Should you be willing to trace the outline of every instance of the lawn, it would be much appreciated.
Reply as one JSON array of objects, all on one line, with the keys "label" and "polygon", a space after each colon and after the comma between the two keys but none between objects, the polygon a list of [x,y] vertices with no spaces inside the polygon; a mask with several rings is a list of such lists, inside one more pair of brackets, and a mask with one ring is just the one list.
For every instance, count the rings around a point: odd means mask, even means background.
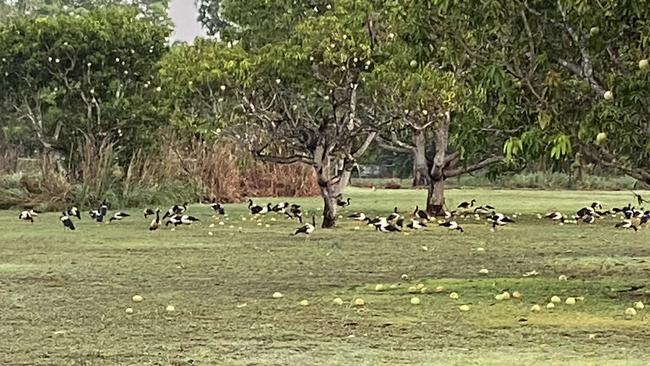
[{"label": "lawn", "polygon": [[[537,214],[557,209],[569,215],[596,199],[607,207],[622,206],[633,199],[631,192],[605,192],[454,190],[447,193],[450,205],[472,198],[498,206],[498,211],[517,216],[517,223],[493,234],[485,220],[459,219],[466,233],[450,232],[436,226],[417,233],[383,234],[343,218],[336,230],[317,230],[309,240],[288,235],[299,225],[274,214],[261,219],[261,226],[247,215],[246,205],[226,205],[228,217],[215,220],[207,206],[195,205],[189,211],[203,220],[195,226],[151,233],[140,209],[128,210],[134,217],[111,225],[97,224],[83,216],[76,232],[64,232],[56,214],[39,215],[34,224],[18,222],[14,211],[0,212],[0,326],[0,364],[5,365],[565,365],[650,365],[650,319],[644,309],[628,319],[623,312],[637,301],[650,302],[646,289],[618,292],[632,285],[647,285],[650,271],[650,230],[620,231],[613,228],[618,219],[606,218],[594,226],[558,225],[537,218]],[[393,191],[349,189],[352,205],[342,215],[357,211],[386,215],[397,205],[405,216],[424,201],[425,191]],[[294,199],[315,215],[321,203],[318,199]],[[504,290],[521,292],[523,298],[498,301],[494,297]],[[552,311],[544,308],[554,294],[563,300]],[[566,297],[585,297],[574,305],[563,304]],[[425,293],[409,294],[410,287],[426,287]],[[532,304],[542,304],[542,312],[530,312]],[[356,298],[365,300],[365,307],[352,306]],[[137,304],[131,300],[136,293],[145,299]],[[460,312],[459,305],[469,305],[469,312]],[[420,305],[411,305],[411,298],[418,296]],[[333,304],[334,298],[342,298],[344,305]],[[460,294],[457,300],[450,298],[451,291]],[[272,298],[275,291],[283,294],[283,298]],[[166,311],[166,305],[174,305],[175,311]],[[524,276],[534,270],[538,275]]]}]

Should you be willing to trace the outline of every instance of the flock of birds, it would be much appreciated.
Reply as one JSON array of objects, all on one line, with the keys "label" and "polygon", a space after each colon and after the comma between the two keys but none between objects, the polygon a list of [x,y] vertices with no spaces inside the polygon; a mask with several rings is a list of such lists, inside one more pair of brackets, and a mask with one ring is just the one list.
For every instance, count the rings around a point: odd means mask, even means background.
[{"label": "flock of birds", "polygon": [[[432,223],[449,230],[462,233],[466,230],[458,223],[457,218],[466,219],[474,216],[476,221],[485,219],[490,223],[492,232],[515,222],[517,215],[511,217],[497,212],[494,206],[487,204],[476,206],[476,199],[457,205],[456,211],[445,211],[444,219],[436,219],[417,206],[410,216],[410,220],[406,224],[406,218],[399,213],[398,206],[391,213],[384,217],[377,216],[371,217],[362,212],[357,212],[347,215],[349,219],[362,222],[380,232],[387,233],[401,232],[407,230],[422,230]],[[605,210],[600,202],[595,202],[578,210],[575,215],[568,216],[560,212],[552,212],[545,215],[537,214],[538,219],[546,218],[560,225],[569,224],[582,224],[593,225],[600,219],[610,216],[615,217],[622,216],[622,220],[614,226],[619,229],[637,230],[650,222],[650,210],[643,210],[642,205],[647,202],[641,195],[634,193],[637,203],[641,208],[637,208],[631,203],[624,207]],[[316,220],[313,214],[310,222],[303,223],[303,212],[301,206],[295,203],[283,202],[276,204],[258,205],[249,199],[248,204],[249,213],[256,217],[273,213],[283,215],[292,220],[297,219],[302,225],[293,232],[294,236],[301,235],[310,236],[316,229]],[[200,221],[198,217],[187,215],[188,203],[172,205],[161,218],[161,209],[146,208],[143,213],[145,219],[154,216],[149,225],[149,231],[156,231],[163,225],[176,227],[180,225],[188,226]],[[89,217],[99,223],[105,222],[109,224],[115,221],[122,221],[132,215],[119,210],[109,214],[108,204],[104,199],[97,210],[88,211]],[[81,221],[81,211],[76,207],[72,207],[60,215],[60,220],[65,230],[76,230],[73,218]],[[18,220],[32,222],[40,212],[33,210],[25,210],[20,213]],[[215,215],[225,215],[225,210],[223,205],[214,200],[209,205]],[[350,198],[343,200],[340,194],[336,199],[337,206],[342,209],[349,207],[352,203]]]}]

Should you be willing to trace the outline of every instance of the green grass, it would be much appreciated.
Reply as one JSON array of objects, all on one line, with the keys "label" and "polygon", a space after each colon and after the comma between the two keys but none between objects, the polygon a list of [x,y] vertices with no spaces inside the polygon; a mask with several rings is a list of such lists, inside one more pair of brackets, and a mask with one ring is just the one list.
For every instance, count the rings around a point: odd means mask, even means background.
[{"label": "green grass", "polygon": [[[615,218],[605,219],[594,227],[558,226],[537,219],[536,214],[557,209],[569,214],[596,199],[608,207],[626,204],[633,196],[625,192],[454,190],[447,195],[450,206],[471,198],[496,205],[501,213],[517,214],[517,223],[493,234],[485,222],[461,218],[467,233],[448,232],[437,227],[411,234],[382,234],[344,219],[336,230],[317,230],[310,240],[288,236],[299,225],[273,215],[262,219],[262,227],[249,219],[244,205],[228,205],[224,225],[211,218],[208,206],[192,206],[189,212],[204,219],[199,225],[150,233],[139,209],[132,209],[132,219],[109,225],[97,225],[84,216],[76,232],[64,232],[56,214],[41,215],[33,225],[16,221],[17,212],[0,211],[0,328],[0,365],[304,365],[647,365],[650,319],[644,309],[631,319],[624,318],[624,310],[636,301],[650,302],[650,293],[610,291],[648,282],[650,267],[650,230],[635,233],[614,230]],[[396,204],[405,215],[424,200],[426,191],[393,191],[350,189],[353,206],[341,215],[357,210],[372,214],[388,214]],[[553,311],[529,312],[532,303],[545,305],[552,296],[585,296],[574,306],[559,304]],[[493,297],[504,289],[522,292],[522,300],[496,301]],[[408,288],[421,283],[430,290],[443,286],[442,293],[410,294]],[[293,199],[318,216],[318,199]],[[359,309],[350,304],[360,296],[367,304]],[[133,303],[130,298],[137,293],[145,297],[143,303]],[[471,311],[462,314],[457,308],[468,303]],[[422,299],[419,306],[409,304],[414,295]],[[451,290],[460,293],[458,301],[448,298]],[[343,307],[332,304],[335,297],[344,299]],[[164,310],[169,303],[177,308],[172,314]],[[524,273],[535,270],[539,276],[523,277]],[[386,291],[375,291],[376,284],[385,284]],[[285,296],[281,299],[271,298],[276,290]],[[557,281],[560,274],[568,276],[567,282]],[[478,273],[483,267],[490,271],[486,276]],[[124,313],[128,306],[135,310],[131,315]],[[305,298],[310,306],[298,305]]]}]

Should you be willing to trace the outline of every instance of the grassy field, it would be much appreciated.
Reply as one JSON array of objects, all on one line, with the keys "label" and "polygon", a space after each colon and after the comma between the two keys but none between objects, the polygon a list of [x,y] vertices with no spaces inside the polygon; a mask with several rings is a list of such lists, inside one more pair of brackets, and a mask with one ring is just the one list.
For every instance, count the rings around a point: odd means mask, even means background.
[{"label": "grassy field", "polygon": [[[84,216],[75,232],[63,232],[57,214],[40,215],[34,224],[17,222],[17,212],[0,211],[0,364],[7,365],[535,365],[650,365],[650,320],[645,309],[627,320],[623,312],[637,301],[650,302],[650,291],[619,292],[614,290],[648,283],[650,267],[650,230],[615,231],[616,218],[605,219],[594,226],[557,226],[537,218],[537,214],[557,209],[569,214],[596,199],[608,207],[621,206],[632,200],[630,192],[563,192],[450,190],[449,204],[473,198],[496,205],[500,212],[517,215],[517,223],[493,234],[484,220],[462,219],[466,233],[449,232],[437,227],[411,234],[381,234],[343,218],[336,230],[317,230],[309,240],[288,236],[299,225],[271,215],[262,219],[262,225],[250,220],[244,205],[228,205],[224,226],[211,217],[209,206],[192,206],[189,212],[203,219],[199,225],[150,233],[139,209],[132,209],[132,219],[110,225],[96,224]],[[351,189],[352,206],[341,215],[358,210],[371,214],[387,214],[397,205],[405,216],[424,200],[425,191],[376,191]],[[574,305],[558,304],[552,311],[544,308],[552,297],[585,297]],[[504,290],[521,292],[524,298],[497,302],[494,297]],[[318,215],[319,199],[298,199],[305,208]],[[429,292],[413,295],[408,289],[421,283]],[[352,306],[355,298],[364,298],[365,307]],[[143,295],[144,302],[133,303],[132,295]],[[533,314],[529,309],[539,303],[544,309]],[[414,295],[422,301],[418,306],[409,303]],[[345,301],[340,307],[332,302],[337,296]],[[276,290],[285,296],[277,300],[271,296]],[[459,293],[457,301],[448,297],[451,291]],[[469,312],[460,312],[459,305],[469,305]],[[173,312],[166,311],[166,305],[176,306]],[[568,276],[568,281],[558,281],[560,275]],[[523,275],[536,270],[537,276]],[[380,283],[386,290],[375,291]]]}]

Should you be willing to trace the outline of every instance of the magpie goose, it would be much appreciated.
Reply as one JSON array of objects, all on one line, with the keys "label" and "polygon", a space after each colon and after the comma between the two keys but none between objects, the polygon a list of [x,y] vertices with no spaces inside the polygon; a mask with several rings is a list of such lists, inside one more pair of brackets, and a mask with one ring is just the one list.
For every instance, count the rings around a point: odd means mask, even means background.
[{"label": "magpie goose", "polygon": [[430,217],[426,211],[418,209],[420,208],[417,205],[413,213],[413,216],[420,220],[429,221],[430,219]]},{"label": "magpie goose", "polygon": [[450,221],[448,222],[440,223],[439,226],[442,227],[446,228],[449,230],[456,230],[462,233],[464,232],[464,229],[455,221]]},{"label": "magpie goose", "polygon": [[311,223],[307,223],[303,226],[297,229],[293,234],[293,236],[301,235],[310,236],[315,230],[316,225],[315,220],[315,216],[312,216],[312,221]]},{"label": "magpie goose", "polygon": [[109,223],[115,221],[120,221],[124,219],[125,218],[131,216],[127,213],[123,212],[117,212],[113,214],[109,220]]},{"label": "magpie goose", "polygon": [[412,220],[411,223],[408,224],[407,227],[408,228],[412,230],[421,230],[425,228],[426,228],[427,225],[426,224],[416,220]]},{"label": "magpie goose", "polygon": [[147,219],[149,215],[154,215],[156,212],[150,208],[146,208],[145,210],[144,208],[144,218]]},{"label": "magpie goose", "polygon": [[473,199],[469,202],[463,202],[456,207],[459,208],[464,209],[468,209],[472,207],[473,207],[476,201],[477,200]]},{"label": "magpie goose", "polygon": [[76,229],[74,224],[67,213],[66,212],[62,212],[62,217],[61,215],[60,220],[64,226],[64,230],[67,229],[74,231]]},{"label": "magpie goose", "polygon": [[615,228],[624,229],[629,230],[627,229],[631,229],[635,231],[638,231],[638,228],[634,225],[632,224],[631,220],[623,220],[623,221],[615,225]]},{"label": "magpie goose", "polygon": [[248,207],[252,215],[263,215],[267,213],[271,210],[272,210],[271,205],[269,202],[266,206],[253,205],[255,204],[253,202],[250,198]]},{"label": "magpie goose", "polygon": [[151,231],[155,231],[159,229],[160,227],[160,210],[158,207],[155,212],[156,217],[152,221],[149,226],[149,230]]},{"label": "magpie goose", "polygon": [[367,217],[364,213],[358,212],[348,216],[348,218],[352,218],[353,220],[360,221],[364,221],[368,218]]},{"label": "magpie goose", "polygon": [[73,206],[68,211],[68,216],[73,216],[80,220],[81,220],[81,212],[77,207]]},{"label": "magpie goose", "polygon": [[214,211],[215,215],[224,215],[225,213],[224,207],[219,203],[215,200],[214,199],[210,205],[209,205],[212,209]]},{"label": "magpie goose", "polygon": [[32,214],[31,215],[30,211],[23,211],[19,214],[18,218],[19,220],[24,221],[28,221],[32,223],[34,222]]},{"label": "magpie goose", "polygon": [[341,198],[337,198],[337,205],[342,208],[346,208],[345,207],[350,205],[351,200],[348,196],[347,200],[342,200]]},{"label": "magpie goose", "polygon": [[398,213],[398,208],[396,207],[394,207],[394,209],[392,213],[385,219],[389,222],[394,221],[401,217],[400,216]]},{"label": "magpie goose", "polygon": [[177,215],[182,214],[186,212],[188,203],[186,202],[182,204],[184,205],[175,205],[170,208],[165,214],[162,219],[164,220],[165,219],[172,216],[173,215]]}]

